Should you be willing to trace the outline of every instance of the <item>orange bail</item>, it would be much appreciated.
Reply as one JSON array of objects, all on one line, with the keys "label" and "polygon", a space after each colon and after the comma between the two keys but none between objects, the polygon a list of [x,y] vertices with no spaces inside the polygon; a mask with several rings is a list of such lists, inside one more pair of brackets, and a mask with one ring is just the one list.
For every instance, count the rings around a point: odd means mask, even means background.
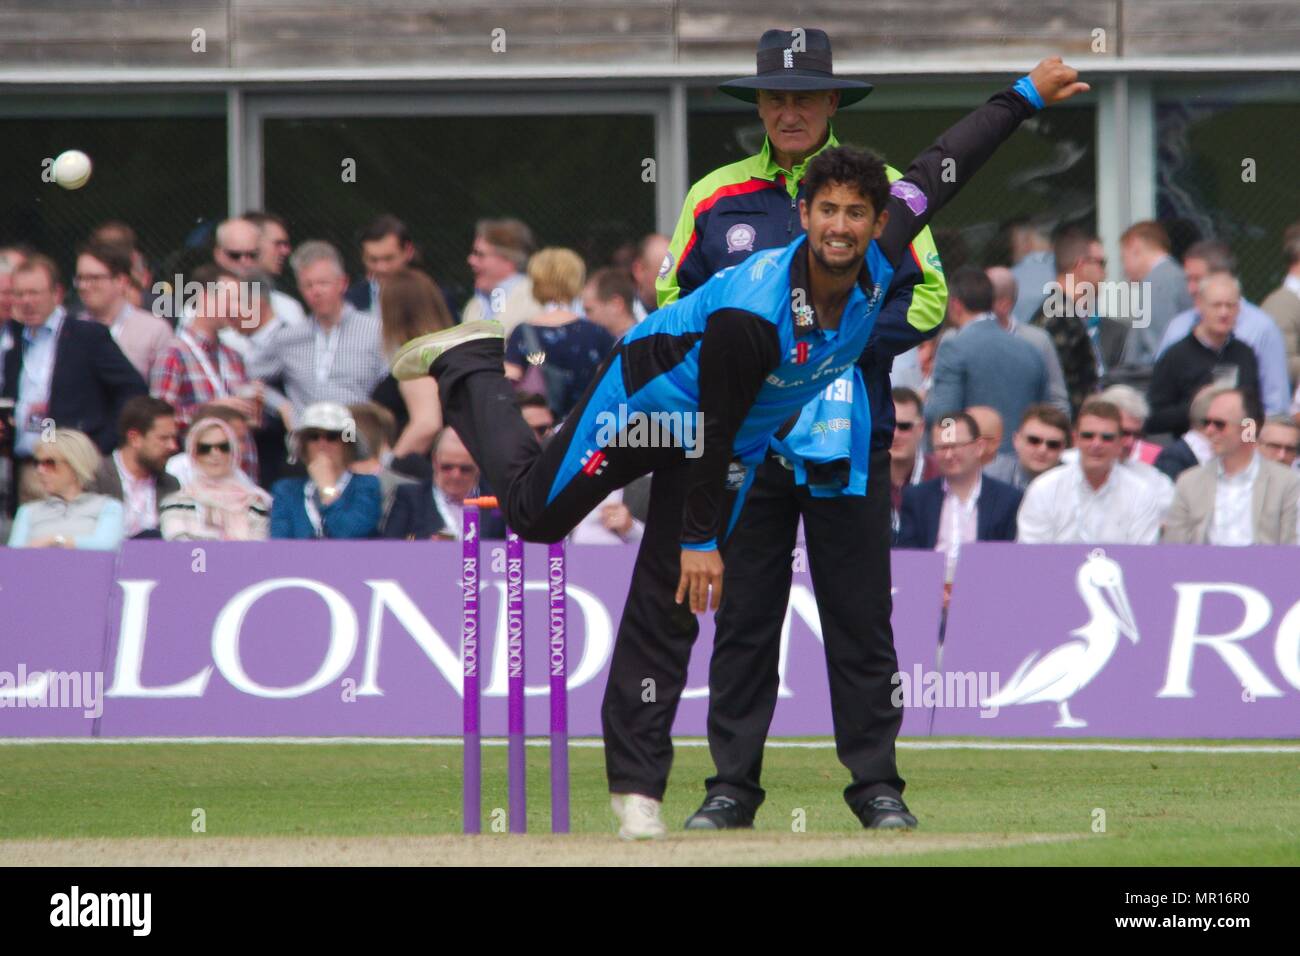
[{"label": "orange bail", "polygon": [[463,506],[485,508],[499,508],[498,499],[494,496],[484,496],[482,497],[463,499]]}]

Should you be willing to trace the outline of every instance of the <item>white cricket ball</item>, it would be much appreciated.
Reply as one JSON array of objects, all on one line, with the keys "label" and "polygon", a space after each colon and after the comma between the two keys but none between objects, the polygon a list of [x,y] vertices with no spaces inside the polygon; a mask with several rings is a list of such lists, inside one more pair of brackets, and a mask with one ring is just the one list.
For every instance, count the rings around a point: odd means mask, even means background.
[{"label": "white cricket ball", "polygon": [[53,169],[55,180],[62,187],[69,190],[75,190],[84,186],[90,178],[92,170],[92,164],[90,158],[85,153],[78,150],[69,150],[62,153],[54,160]]}]

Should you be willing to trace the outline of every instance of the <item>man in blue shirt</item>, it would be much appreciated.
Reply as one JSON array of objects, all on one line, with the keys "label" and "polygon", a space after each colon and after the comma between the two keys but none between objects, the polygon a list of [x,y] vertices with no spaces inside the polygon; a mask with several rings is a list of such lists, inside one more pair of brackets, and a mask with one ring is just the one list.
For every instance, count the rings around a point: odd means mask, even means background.
[{"label": "man in blue shirt", "polygon": [[968,182],[999,145],[1037,109],[1088,89],[1058,58],[1051,58],[948,130],[892,185],[879,158],[846,147],[827,150],[809,164],[798,215],[806,235],[783,248],[761,251],[719,274],[682,300],[657,311],[622,338],[563,427],[541,448],[513,402],[512,385],[503,377],[501,323],[476,321],[414,340],[401,348],[392,367],[399,380],[431,374],[438,380],[445,421],[457,430],[498,496],[508,524],[527,540],[557,541],[612,491],[647,473],[654,473],[649,512],[602,707],[608,779],[625,838],[662,835],[659,808],[672,759],[670,732],[696,632],[688,615],[719,607],[724,565],[719,551],[774,434],[859,360],[871,339],[885,291],[916,233]]}]

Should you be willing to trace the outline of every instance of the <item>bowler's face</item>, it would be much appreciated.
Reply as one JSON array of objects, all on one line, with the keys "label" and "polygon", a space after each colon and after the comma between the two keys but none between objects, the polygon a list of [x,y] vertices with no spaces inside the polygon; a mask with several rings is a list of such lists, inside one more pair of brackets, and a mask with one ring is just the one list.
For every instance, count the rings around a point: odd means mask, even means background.
[{"label": "bowler's face", "polygon": [[808,248],[826,271],[836,274],[858,270],[871,241],[879,237],[888,220],[888,212],[875,213],[869,200],[854,187],[846,184],[830,182],[819,190],[811,200],[800,200],[801,222],[807,233]]}]

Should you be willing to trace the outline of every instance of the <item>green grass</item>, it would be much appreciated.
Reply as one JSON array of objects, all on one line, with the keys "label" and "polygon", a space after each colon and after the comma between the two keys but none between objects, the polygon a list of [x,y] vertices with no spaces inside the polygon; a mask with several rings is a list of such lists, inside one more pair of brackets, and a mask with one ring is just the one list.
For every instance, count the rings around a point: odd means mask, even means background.
[{"label": "green grass", "polygon": [[[97,745],[45,744],[0,747],[0,839],[92,837],[181,837],[190,835],[194,809],[203,809],[209,836],[287,835],[338,836],[455,833],[460,829],[460,747],[452,745],[148,744]],[[1300,753],[1149,753],[943,750],[901,750],[900,767],[908,781],[907,800],[927,833],[1061,833],[1085,837],[1061,844],[926,853],[887,860],[906,865],[960,864],[1173,865],[1296,865],[1300,857]],[[759,830],[789,833],[800,810],[809,833],[854,832],[860,827],[841,799],[846,774],[828,749],[768,749],[764,768],[768,796],[756,822]],[[577,746],[570,751],[574,832],[612,832],[600,749]],[[698,805],[712,763],[703,747],[679,747],[663,814],[674,828]],[[548,750],[530,746],[529,831],[549,830]],[[505,805],[505,747],[485,747],[484,814]],[[1105,833],[1093,833],[1093,811],[1105,810]]]}]

